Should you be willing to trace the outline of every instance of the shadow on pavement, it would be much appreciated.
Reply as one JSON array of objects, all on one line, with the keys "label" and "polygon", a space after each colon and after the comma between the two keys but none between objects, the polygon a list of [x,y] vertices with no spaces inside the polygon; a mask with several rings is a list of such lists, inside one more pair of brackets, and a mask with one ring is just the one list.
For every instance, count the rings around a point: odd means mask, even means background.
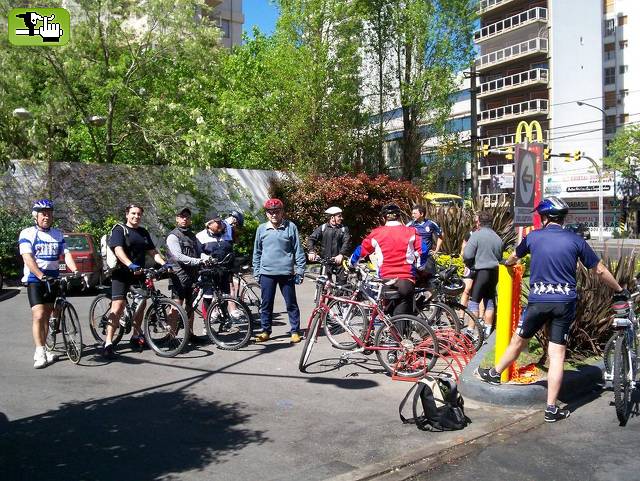
[{"label": "shadow on pavement", "polygon": [[311,384],[333,385],[340,388],[353,390],[362,389],[368,389],[376,387],[380,384],[376,381],[365,379],[361,379],[347,378],[349,379],[339,378],[312,377],[306,380]]},{"label": "shadow on pavement", "polygon": [[3,480],[27,480],[45,478],[49,480],[133,480],[140,481],[172,478],[171,474],[201,469],[210,464],[223,463],[228,457],[237,455],[245,446],[269,441],[262,432],[245,428],[251,416],[243,403],[224,403],[204,400],[179,390],[175,392],[164,391],[122,396],[95,401],[65,403],[57,410],[10,422],[0,412],[0,463]]},{"label": "shadow on pavement", "polygon": [[20,293],[20,289],[16,288],[6,288],[1,290],[0,291],[0,301],[4,301],[10,299],[14,297]]}]

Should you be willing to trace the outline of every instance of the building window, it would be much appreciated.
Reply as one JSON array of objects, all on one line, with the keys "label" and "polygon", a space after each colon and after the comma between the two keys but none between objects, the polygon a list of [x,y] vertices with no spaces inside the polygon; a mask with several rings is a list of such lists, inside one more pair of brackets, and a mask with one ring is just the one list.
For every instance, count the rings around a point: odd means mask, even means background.
[{"label": "building window", "polygon": [[616,25],[615,27],[615,19],[608,19],[606,20],[605,21],[605,28],[604,26],[605,34],[606,36],[615,34]]},{"label": "building window", "polygon": [[615,91],[611,91],[609,92],[605,92],[604,103],[605,110],[606,109],[615,107],[617,103],[617,96]]},{"label": "building window", "polygon": [[628,72],[628,65],[623,65],[619,66],[619,74],[624,74]]},{"label": "building window", "polygon": [[624,15],[618,17],[618,26],[622,26],[627,24],[627,19],[628,19],[626,15]]},{"label": "building window", "polygon": [[616,72],[615,66],[610,68],[605,68],[604,71],[604,81],[605,85],[615,84],[615,80]]},{"label": "building window", "polygon": [[619,117],[619,124],[623,125],[628,123],[629,121],[629,114],[620,114]]},{"label": "building window", "polygon": [[604,60],[613,60],[616,58],[615,43],[611,42],[613,43],[608,43],[604,45]]},{"label": "building window", "polygon": [[230,38],[230,21],[226,19],[220,19],[219,26],[223,33],[223,38]]},{"label": "building window", "polygon": [[606,116],[605,121],[605,134],[611,134],[615,133],[616,129],[616,116]]},{"label": "building window", "polygon": [[628,47],[628,40],[622,40],[620,41],[619,42],[619,47],[620,49],[624,49]]},{"label": "building window", "polygon": [[629,95],[629,90],[627,89],[623,89],[619,91],[619,95],[620,101]]}]

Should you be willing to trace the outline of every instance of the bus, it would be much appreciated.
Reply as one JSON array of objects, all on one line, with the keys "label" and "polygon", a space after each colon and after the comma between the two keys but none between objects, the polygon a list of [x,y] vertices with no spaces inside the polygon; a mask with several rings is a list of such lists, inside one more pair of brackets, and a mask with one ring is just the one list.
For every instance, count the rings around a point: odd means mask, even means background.
[{"label": "bus", "polygon": [[423,196],[427,204],[438,206],[455,206],[459,208],[463,208],[465,203],[464,199],[459,196],[454,194],[438,193],[430,193],[432,192],[424,194]]}]

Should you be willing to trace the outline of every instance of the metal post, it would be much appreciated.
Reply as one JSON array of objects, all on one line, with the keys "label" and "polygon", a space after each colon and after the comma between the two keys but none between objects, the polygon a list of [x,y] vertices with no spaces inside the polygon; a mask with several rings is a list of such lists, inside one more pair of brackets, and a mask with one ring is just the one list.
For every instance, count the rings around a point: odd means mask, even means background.
[{"label": "metal post", "polygon": [[470,112],[471,120],[471,146],[472,158],[471,169],[472,197],[477,204],[480,198],[479,186],[478,169],[479,156],[477,149],[478,145],[477,126],[477,110],[476,87],[476,80],[477,76],[475,68],[475,63],[472,63],[470,71],[470,94],[471,108]]},{"label": "metal post", "polygon": [[596,161],[592,158],[588,156],[583,155],[582,158],[589,160],[596,170],[598,176],[599,182],[599,196],[598,194],[599,202],[598,223],[599,227],[599,241],[604,242],[603,233],[603,181],[602,170]]}]

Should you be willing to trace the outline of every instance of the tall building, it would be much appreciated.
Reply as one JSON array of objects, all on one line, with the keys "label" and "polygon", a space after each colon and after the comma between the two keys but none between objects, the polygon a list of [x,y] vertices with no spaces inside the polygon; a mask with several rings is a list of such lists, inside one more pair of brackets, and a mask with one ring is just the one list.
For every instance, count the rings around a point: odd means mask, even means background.
[{"label": "tall building", "polygon": [[[640,2],[632,0],[480,0],[480,27],[474,34],[478,55],[475,62],[477,81],[479,144],[497,148],[507,147],[514,144],[518,122],[536,120],[542,125],[544,141],[554,154],[579,150],[599,164],[606,151],[606,142],[614,135],[617,128],[632,120],[632,112],[640,112],[638,105],[640,95],[632,96],[633,80],[638,80],[640,72],[634,72],[630,65],[633,51],[640,49],[640,29],[631,32],[632,21],[640,22]],[[562,195],[572,206],[572,220],[588,223],[595,231],[597,224],[599,179],[588,160],[567,163],[563,158],[553,158],[545,164],[545,194]],[[479,190],[486,204],[494,204],[509,198],[513,191],[510,182],[496,182],[512,175],[514,163],[498,153],[479,160]],[[613,173],[604,172],[603,177],[605,224],[612,231],[615,216],[613,207],[614,191]]]},{"label": "tall building", "polygon": [[222,42],[225,47],[229,48],[233,46],[240,45],[242,40],[242,33],[244,21],[244,16],[242,6],[242,0],[206,0],[206,4],[214,9],[210,16],[216,21],[222,32]]}]

